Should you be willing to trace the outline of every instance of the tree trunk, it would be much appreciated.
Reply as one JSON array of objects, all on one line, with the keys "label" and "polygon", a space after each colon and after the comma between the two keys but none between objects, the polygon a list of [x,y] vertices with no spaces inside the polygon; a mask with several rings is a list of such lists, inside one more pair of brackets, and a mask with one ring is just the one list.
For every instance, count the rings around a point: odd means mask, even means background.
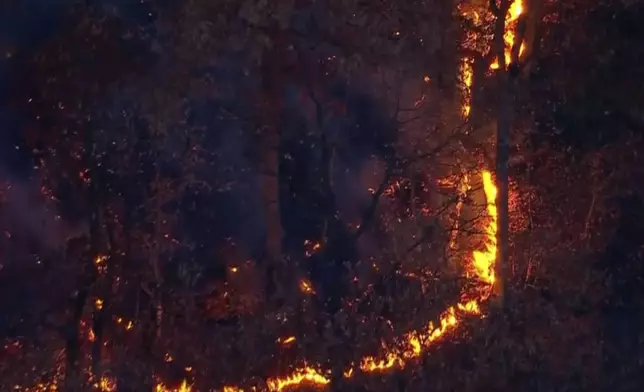
[{"label": "tree trunk", "polygon": [[266,224],[266,237],[265,248],[268,258],[273,262],[280,260],[282,253],[282,242],[283,232],[282,228],[279,201],[279,139],[280,141],[279,131],[272,126],[264,130],[261,143],[261,181],[262,197],[264,209],[264,216]]},{"label": "tree trunk", "polygon": [[279,283],[275,282],[277,269],[277,265],[282,262],[282,244],[284,235],[280,207],[280,174],[279,167],[280,161],[282,101],[280,84],[281,80],[282,56],[284,49],[284,41],[278,32],[273,37],[274,44],[272,48],[267,48],[263,54],[261,71],[262,79],[262,90],[260,106],[260,110],[265,111],[268,117],[264,127],[260,130],[259,145],[259,158],[261,193],[266,233],[264,247],[266,262],[264,266],[267,291],[266,296],[268,301],[273,292],[277,291]]},{"label": "tree trunk", "polygon": [[504,306],[507,302],[507,284],[509,268],[508,248],[509,236],[508,187],[509,136],[511,124],[511,100],[510,83],[507,77],[505,70],[501,76],[501,99],[497,124],[497,133],[496,176],[498,192],[497,204],[498,218],[497,247],[496,278],[495,291],[499,298],[500,304]]},{"label": "tree trunk", "polygon": [[105,321],[110,319],[110,311],[111,297],[114,281],[116,254],[113,252],[116,248],[114,234],[114,219],[108,218],[105,209],[101,215],[103,228],[105,232],[108,242],[108,256],[105,261],[106,265],[105,277],[99,277],[98,283],[100,298],[104,299],[101,307],[96,307],[94,312],[93,323],[95,338],[92,351],[92,372],[95,377],[100,377],[102,372],[101,365],[102,350],[105,332],[107,326]]},{"label": "tree trunk", "polygon": [[[80,287],[76,293],[71,321],[67,329],[66,346],[66,360],[67,364],[65,384],[65,390],[73,390],[78,384],[80,374],[78,364],[81,343],[80,338],[80,324],[83,314],[84,307],[97,278],[97,273],[94,261],[100,253],[100,221],[99,217],[100,209],[100,192],[99,185],[102,181],[97,175],[97,169],[98,165],[91,123],[87,124],[84,141],[84,162],[89,172],[89,184],[87,193],[88,203],[89,237],[89,251],[81,252],[82,264],[82,271]],[[98,353],[92,353],[97,357],[93,361],[100,361],[100,349]]]},{"label": "tree trunk", "polygon": [[153,213],[155,217],[154,222],[152,250],[150,256],[150,261],[154,279],[154,286],[152,290],[152,296],[151,300],[153,305],[154,319],[154,337],[156,343],[161,334],[161,330],[163,315],[163,309],[160,296],[161,295],[162,275],[160,263],[161,253],[160,245],[163,240],[163,235],[161,226],[163,218],[161,212],[162,203],[161,202],[161,194],[160,176],[157,169],[156,179],[155,179],[154,209]]},{"label": "tree trunk", "polygon": [[80,373],[78,370],[78,362],[80,354],[80,324],[84,308],[88,294],[88,290],[82,287],[76,295],[74,301],[72,316],[66,331],[66,362],[64,386],[64,391],[74,391],[77,386]]},{"label": "tree trunk", "polygon": [[261,130],[260,149],[261,186],[264,209],[264,216],[266,224],[266,237],[265,248],[268,258],[273,262],[282,259],[282,242],[283,232],[281,221],[279,198],[279,152],[281,136],[280,128],[282,112],[282,98],[280,92],[281,54],[283,50],[281,40],[277,37],[273,48],[266,49],[264,56],[262,74],[263,81],[264,99],[263,105],[268,113],[268,126]]},{"label": "tree trunk", "polygon": [[92,327],[94,334],[94,341],[92,345],[92,376],[96,378],[100,378],[101,370],[102,347],[104,338],[104,317],[105,307],[107,304],[103,303],[103,306],[95,306],[93,317]]},{"label": "tree trunk", "polygon": [[523,75],[528,75],[532,65],[539,55],[540,42],[541,38],[541,32],[538,27],[542,12],[542,0],[526,0],[525,6],[526,18],[526,22],[524,38],[525,50],[524,48],[523,56],[526,60]]},{"label": "tree trunk", "polygon": [[509,149],[509,138],[511,123],[511,106],[512,102],[511,89],[511,83],[507,69],[507,65],[505,60],[503,36],[505,32],[505,21],[509,4],[509,0],[502,0],[495,25],[495,35],[492,49],[498,58],[499,66],[497,73],[500,97],[497,115],[496,181],[498,190],[497,203],[498,219],[497,242],[497,257],[495,267],[495,281],[494,290],[501,308],[506,308],[508,300],[507,293],[507,282],[509,265],[508,254],[509,227],[508,212],[508,171]]},{"label": "tree trunk", "polygon": [[[144,290],[149,297],[149,317],[148,322],[145,328],[145,339],[143,339],[144,351],[147,355],[149,360],[154,359],[155,349],[160,338],[163,319],[163,305],[161,299],[161,291],[163,283],[163,279],[161,265],[161,244],[163,240],[162,225],[164,219],[161,209],[163,204],[162,193],[166,191],[162,185],[162,178],[157,167],[152,187],[152,202],[150,214],[153,218],[149,259],[149,266],[152,273],[153,287],[142,284]],[[145,277],[142,282],[146,282]],[[147,376],[152,378],[152,374]]]},{"label": "tree trunk", "polygon": [[[102,229],[100,192],[99,185],[105,180],[99,175],[98,170],[100,164],[96,162],[95,151],[91,151],[89,159],[91,160],[89,194],[90,222],[90,237],[89,239],[90,251],[88,263],[89,273],[92,279],[91,284],[95,287],[99,278],[96,269],[95,261],[101,254],[101,233]],[[103,315],[105,303],[105,298],[101,298],[102,304],[96,303],[94,308],[93,321],[92,326],[95,338],[92,347],[92,371],[94,377],[99,377],[102,352],[103,338]],[[86,148],[91,148],[87,145]]]}]

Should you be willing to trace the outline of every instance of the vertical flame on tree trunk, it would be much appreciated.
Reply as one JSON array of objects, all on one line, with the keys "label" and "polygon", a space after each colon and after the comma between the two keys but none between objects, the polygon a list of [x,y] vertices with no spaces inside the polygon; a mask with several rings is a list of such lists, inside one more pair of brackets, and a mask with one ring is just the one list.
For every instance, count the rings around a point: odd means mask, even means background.
[{"label": "vertical flame on tree trunk", "polygon": [[[493,281],[494,289],[500,305],[504,305],[507,294],[505,288],[509,266],[508,251],[509,220],[508,213],[508,179],[509,137],[512,120],[512,88],[513,84],[509,77],[508,67],[511,63],[518,62],[526,50],[525,36],[526,32],[524,0],[491,0],[489,13],[494,16],[494,36],[491,44],[475,34],[470,39],[475,42],[467,42],[470,47],[480,48],[485,56],[487,51],[494,59],[488,68],[495,70],[498,83],[499,102],[496,112],[496,179],[498,187],[498,227],[496,231],[496,254],[495,274],[498,278]],[[463,115],[467,119],[471,109],[471,69],[468,65],[468,59],[465,57],[460,71],[463,82]],[[482,19],[479,13],[475,11],[468,11],[463,14],[478,25]],[[528,23],[528,29],[534,38],[534,23]],[[528,22],[535,20],[533,16]],[[535,3],[539,0],[534,0],[530,3]]]}]

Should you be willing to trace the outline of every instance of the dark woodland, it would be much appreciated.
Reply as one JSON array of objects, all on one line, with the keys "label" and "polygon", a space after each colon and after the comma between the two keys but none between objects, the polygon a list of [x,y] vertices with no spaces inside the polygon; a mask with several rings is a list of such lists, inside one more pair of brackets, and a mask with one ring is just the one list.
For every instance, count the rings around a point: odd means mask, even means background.
[{"label": "dark woodland", "polygon": [[644,78],[644,3],[633,0],[399,0],[182,0],[2,0],[0,8],[0,391],[45,392],[437,391],[637,391],[644,380],[644,93],[638,86]]}]

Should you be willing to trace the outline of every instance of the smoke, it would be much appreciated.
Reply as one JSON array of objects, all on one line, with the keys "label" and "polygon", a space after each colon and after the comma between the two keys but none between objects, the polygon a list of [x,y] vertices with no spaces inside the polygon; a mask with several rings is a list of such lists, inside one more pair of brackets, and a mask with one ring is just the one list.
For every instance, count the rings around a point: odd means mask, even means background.
[{"label": "smoke", "polygon": [[69,238],[80,236],[87,233],[87,224],[72,225],[67,222],[59,215],[55,203],[48,199],[42,194],[41,189],[36,180],[25,180],[13,178],[6,171],[0,168],[1,199],[0,206],[0,229],[6,237],[13,239],[28,239],[48,251],[55,251],[62,250]]},{"label": "smoke", "polygon": [[252,164],[245,155],[245,151],[248,140],[244,138],[242,130],[231,124],[221,124],[225,126],[219,129],[222,134],[213,162],[215,183],[219,184],[219,190],[225,192],[225,202],[219,206],[219,214],[228,217],[227,221],[223,223],[230,227],[233,235],[248,249],[256,249],[262,246],[266,227],[263,217],[263,207],[261,198],[260,179],[258,172],[254,170]]},{"label": "smoke", "polygon": [[335,166],[333,182],[338,206],[343,217],[349,222],[355,224],[359,224],[362,216],[362,212],[368,205],[371,202],[372,194],[369,189],[377,189],[385,175],[385,164],[379,159],[374,157],[372,158],[367,158],[362,162],[352,164],[348,162],[340,160]]},{"label": "smoke", "polygon": [[208,211],[202,211],[196,216],[191,216],[186,223],[191,227],[190,231],[208,232],[207,237],[201,238],[203,234],[196,234],[209,245],[228,237],[243,248],[251,252],[262,248],[265,234],[265,226],[260,188],[260,176],[255,164],[249,160],[249,131],[236,118],[229,118],[230,108],[238,109],[235,105],[241,98],[245,86],[244,82],[237,73],[239,63],[235,58],[222,60],[219,68],[214,70],[217,77],[225,80],[220,87],[228,92],[227,96],[213,100],[191,102],[191,123],[196,127],[206,129],[198,142],[204,155],[204,164],[197,167],[197,176],[212,187],[209,197],[204,202],[203,206]]}]

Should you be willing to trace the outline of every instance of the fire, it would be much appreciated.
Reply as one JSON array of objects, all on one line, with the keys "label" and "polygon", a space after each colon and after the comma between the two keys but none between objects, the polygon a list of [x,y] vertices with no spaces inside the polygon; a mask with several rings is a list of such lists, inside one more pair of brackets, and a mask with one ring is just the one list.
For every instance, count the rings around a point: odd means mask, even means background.
[{"label": "fire", "polygon": [[456,245],[457,234],[459,229],[459,223],[463,206],[464,206],[467,194],[471,189],[471,187],[468,173],[463,173],[460,179],[458,186],[458,200],[456,206],[456,217],[454,222],[452,231],[450,237],[450,242],[449,244],[451,249],[455,249]]},{"label": "fire", "polygon": [[296,337],[294,336],[290,336],[286,338],[278,338],[277,341],[279,343],[282,345],[288,345],[296,341]]},{"label": "fire", "polygon": [[293,373],[285,377],[268,379],[267,382],[268,389],[275,392],[284,390],[290,387],[299,385],[305,383],[322,386],[326,385],[330,383],[330,379],[321,372],[309,366],[304,366],[303,368],[295,370]]},{"label": "fire", "polygon": [[120,317],[116,318],[117,325],[118,324],[124,327],[124,329],[128,331],[134,328],[134,324],[132,320],[126,322],[122,317]]},{"label": "fire", "polygon": [[[403,345],[406,349],[401,353],[389,349],[379,360],[373,357],[364,357],[359,368],[365,372],[374,372],[404,367],[406,361],[419,357],[427,347],[455,328],[459,323],[461,316],[471,314],[476,315],[481,314],[480,303],[487,297],[487,291],[480,293],[476,299],[464,300],[456,305],[449,307],[441,316],[437,326],[430,322],[423,331],[412,331],[401,338]],[[483,190],[487,201],[488,222],[486,226],[485,251],[473,251],[470,269],[473,275],[490,288],[494,282],[494,274],[493,270],[496,254],[497,210],[495,203],[496,199],[497,189],[493,181],[491,171],[482,171]],[[466,293],[461,297],[467,297]]]},{"label": "fire", "polygon": [[192,392],[192,389],[190,385],[188,385],[187,381],[183,380],[181,384],[176,388],[168,387],[162,383],[158,383],[155,387],[155,392]]},{"label": "fire", "polygon": [[106,262],[108,258],[106,255],[98,255],[95,259],[95,266],[97,270],[98,273],[102,274],[106,272],[107,265]]},{"label": "fire", "polygon": [[[467,275],[481,283],[480,289],[463,293],[459,302],[448,307],[439,317],[437,322],[429,322],[420,330],[410,331],[394,340],[391,344],[382,344],[383,352],[378,355],[363,357],[357,364],[346,369],[343,374],[346,379],[353,377],[357,370],[366,373],[381,372],[396,368],[403,368],[411,361],[420,357],[433,344],[455,330],[465,317],[482,314],[481,305],[487,298],[491,287],[495,281],[494,269],[497,253],[497,208],[496,204],[497,190],[491,171],[481,170],[483,190],[487,204],[486,210],[487,216],[483,249],[475,250],[466,261]],[[289,375],[268,378],[265,383],[269,391],[275,392],[284,391],[304,384],[319,387],[330,385],[330,372],[306,365],[294,369]],[[514,0],[509,8],[503,37],[505,45],[505,60],[508,65],[511,60],[511,51],[516,39],[516,22],[524,12],[522,0]],[[473,81],[473,59],[465,56],[460,65],[463,97],[462,114],[464,118],[469,117],[471,109],[471,89]],[[160,381],[155,387],[155,392],[192,392],[192,387],[184,380],[178,387],[169,387]],[[116,383],[110,378],[102,377],[93,384],[95,389],[104,392],[116,391]],[[323,243],[306,240],[304,244],[304,253],[309,257],[320,251]],[[464,196],[471,190],[469,179],[465,174],[458,183],[459,195]],[[16,389],[26,391],[58,390],[57,383],[53,381],[49,385],[39,384],[34,388]],[[98,256],[95,260],[95,266],[99,272],[105,271],[107,256]],[[314,293],[311,283],[305,280],[300,280],[300,289],[305,293]],[[235,386],[223,386],[223,392],[244,392],[242,388]],[[132,321],[126,322],[118,317],[117,323],[125,326],[126,331],[133,328]],[[486,18],[473,11],[470,16],[477,24]],[[277,342],[287,345],[296,341],[296,336],[291,336]],[[392,194],[400,184],[396,182],[386,190],[384,194]],[[103,308],[103,300],[97,298],[94,305],[98,309]],[[496,70],[499,65],[497,58],[489,67]],[[234,273],[238,272],[238,267],[232,265],[229,272]],[[172,362],[172,357],[168,353],[165,361]],[[90,328],[90,340],[95,339]],[[87,181],[86,177],[82,171],[81,178]],[[524,48],[522,44],[519,54],[520,56]],[[425,77],[424,81],[429,83],[429,78]],[[462,200],[457,207],[460,211]],[[484,45],[489,51],[489,45]]]},{"label": "fire", "polygon": [[[449,307],[441,315],[437,324],[430,322],[421,331],[411,331],[396,339],[392,345],[388,346],[383,344],[384,353],[378,356],[364,356],[356,368],[350,367],[344,371],[344,377],[348,379],[352,377],[357,369],[365,373],[381,372],[396,368],[403,368],[408,362],[421,356],[426,349],[457,327],[465,316],[472,315],[482,315],[480,304],[487,298],[489,290],[480,290],[475,293],[463,293],[461,302]],[[494,281],[494,264],[496,257],[497,210],[496,203],[497,190],[491,171],[483,170],[481,174],[484,192],[487,204],[487,221],[485,229],[485,246],[483,250],[475,250],[467,262],[470,277],[474,277],[483,284],[483,288],[490,288]],[[308,366],[303,366],[287,376],[271,378],[266,381],[269,391],[281,391],[304,384],[309,384],[319,386],[325,386],[331,383],[327,373]],[[243,389],[232,386],[225,386],[223,392],[243,392]],[[285,340],[295,340],[294,336]]]},{"label": "fire", "polygon": [[[511,55],[512,47],[514,46],[516,37],[516,23],[524,11],[522,0],[516,0],[511,3],[506,16],[504,37],[503,37],[505,46],[504,50],[505,62],[506,66],[512,62]],[[499,68],[499,61],[497,58],[489,67],[494,70]],[[522,43],[519,50],[519,55],[520,57],[525,48],[523,43]]]},{"label": "fire", "polygon": [[304,246],[305,256],[310,257],[316,253],[321,249],[322,245],[320,242],[314,242],[309,240],[305,240],[304,242]]},{"label": "fire", "polygon": [[466,57],[461,61],[460,72],[462,84],[463,96],[462,114],[466,119],[469,115],[471,110],[471,90],[473,75],[473,63],[472,59]]},{"label": "fire", "polygon": [[458,323],[456,309],[452,306],[447,309],[440,318],[439,325],[435,326],[433,322],[429,322],[425,329],[421,331],[413,331],[408,333],[402,337],[403,349],[401,353],[389,348],[384,355],[379,359],[370,356],[363,358],[360,365],[360,369],[364,372],[379,372],[395,368],[401,368],[405,366],[406,361],[419,357],[423,352],[426,347],[441,337],[449,330],[454,328]]},{"label": "fire", "polygon": [[[506,17],[503,37],[504,43],[504,54],[506,67],[512,61],[511,56],[512,48],[515,44],[518,20],[525,11],[522,0],[514,0],[510,5]],[[471,109],[471,90],[473,70],[473,62],[471,58],[466,57],[461,60],[459,72],[462,84],[461,90],[463,98],[461,109],[463,117],[468,119]],[[462,45],[464,48],[476,51],[483,55],[490,51],[491,45],[489,38],[481,34],[470,31],[468,32]],[[482,11],[473,10],[464,3],[459,6],[460,13],[472,22],[475,26],[480,27],[490,24],[494,17],[488,10]],[[488,68],[492,70],[497,70],[500,66],[498,58],[495,58]],[[525,48],[525,44],[521,43],[519,50],[519,58],[524,52]]]},{"label": "fire", "polygon": [[312,284],[308,281],[304,279],[301,279],[299,285],[300,290],[301,292],[309,295],[314,294],[315,294],[315,290],[313,288]]},{"label": "fire", "polygon": [[98,381],[93,384],[93,387],[97,390],[103,392],[113,392],[117,391],[117,387],[115,381],[112,379],[108,377],[101,377]]},{"label": "fire", "polygon": [[488,201],[487,210],[490,221],[486,228],[486,239],[485,250],[481,251],[475,251],[473,254],[473,266],[477,277],[490,285],[494,284],[495,277],[493,268],[496,257],[497,243],[496,244],[497,222],[497,207],[495,203],[497,193],[497,189],[492,178],[491,173],[486,171],[482,176],[484,192]]}]

